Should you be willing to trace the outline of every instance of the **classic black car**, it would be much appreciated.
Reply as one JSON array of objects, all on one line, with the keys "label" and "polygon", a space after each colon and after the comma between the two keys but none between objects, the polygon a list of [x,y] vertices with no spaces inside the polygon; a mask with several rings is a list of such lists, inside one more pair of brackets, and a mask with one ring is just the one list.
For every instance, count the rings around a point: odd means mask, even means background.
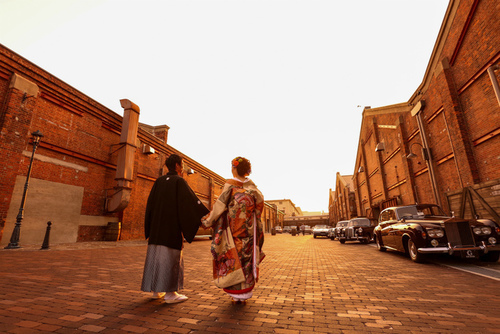
[{"label": "classic black car", "polygon": [[500,245],[498,241],[500,237],[500,227],[494,222],[488,219],[481,219],[473,220],[456,218],[447,216],[439,206],[432,204],[418,204],[405,206],[387,208],[380,213],[378,226],[374,230],[374,236],[378,250],[383,251],[389,249],[407,253],[414,262],[424,262],[426,254],[439,253],[446,253],[452,255],[460,255],[464,258],[479,258],[484,261],[496,262],[500,257]]},{"label": "classic black car", "polygon": [[348,222],[350,221],[346,220],[342,220],[344,221],[340,221],[335,225],[336,226],[331,228],[329,234],[328,232],[328,236],[331,240],[335,240],[340,233],[341,233],[342,229],[346,227]]},{"label": "classic black car", "polygon": [[348,221],[347,226],[344,227],[337,236],[337,237],[341,244],[343,244],[347,241],[351,241],[356,240],[362,243],[369,243],[373,238],[373,232],[375,227],[368,218],[361,217],[357,218],[354,218]]}]

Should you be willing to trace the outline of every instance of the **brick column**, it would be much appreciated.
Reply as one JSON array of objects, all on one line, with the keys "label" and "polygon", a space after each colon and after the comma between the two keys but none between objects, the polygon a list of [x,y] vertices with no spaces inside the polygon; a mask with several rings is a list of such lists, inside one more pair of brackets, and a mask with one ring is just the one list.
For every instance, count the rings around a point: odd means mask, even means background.
[{"label": "brick column", "polygon": [[0,179],[0,193],[2,197],[0,201],[0,239],[1,241],[4,233],[8,236],[11,231],[4,231],[7,215],[11,200],[17,175],[26,175],[27,171],[27,167],[23,168],[28,163],[21,153],[25,150],[31,151],[29,145],[30,135],[34,130],[30,128],[32,120],[33,111],[36,105],[39,90],[37,85],[14,73],[12,74],[9,87],[0,104],[2,106],[0,112],[0,154],[3,160],[0,169],[2,177]]},{"label": "brick column", "polygon": [[435,71],[439,74],[436,75],[444,110],[443,111],[449,128],[450,136],[454,150],[457,163],[460,167],[461,176],[465,186],[480,183],[479,171],[474,157],[473,150],[462,108],[460,104],[458,93],[455,87],[452,72],[449,66],[448,60],[444,59],[440,65],[440,68]]}]

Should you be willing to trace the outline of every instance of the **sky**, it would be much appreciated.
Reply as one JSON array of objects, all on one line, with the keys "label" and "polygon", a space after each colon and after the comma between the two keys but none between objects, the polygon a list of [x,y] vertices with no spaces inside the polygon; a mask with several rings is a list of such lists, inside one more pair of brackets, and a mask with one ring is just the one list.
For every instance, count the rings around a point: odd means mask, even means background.
[{"label": "sky", "polygon": [[289,199],[304,211],[328,211],[329,189],[335,190],[336,174],[353,175],[363,107],[378,107],[407,102],[421,84],[448,5],[447,0],[124,0],[0,0],[0,43],[118,114],[123,115],[120,99],[129,99],[141,108],[140,123],[170,126],[168,144],[225,178],[231,177],[230,162],[236,156],[247,157],[252,163],[251,177],[268,200]]}]

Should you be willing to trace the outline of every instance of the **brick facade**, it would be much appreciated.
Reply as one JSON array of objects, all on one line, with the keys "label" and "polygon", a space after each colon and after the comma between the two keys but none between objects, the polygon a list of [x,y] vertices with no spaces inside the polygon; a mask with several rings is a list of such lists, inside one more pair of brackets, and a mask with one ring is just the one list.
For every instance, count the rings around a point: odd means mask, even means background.
[{"label": "brick facade", "polygon": [[267,200],[266,202],[272,205],[275,205],[279,211],[283,212],[285,217],[298,216],[302,216],[302,212],[300,208],[300,207],[295,206],[295,204],[289,199],[284,199],[280,200]]},{"label": "brick facade", "polygon": [[[449,195],[467,187],[488,183],[500,184],[500,106],[494,91],[494,81],[498,82],[500,78],[498,67],[500,56],[500,7],[493,1],[457,1],[451,0],[422,83],[407,103],[364,110],[354,174],[353,176],[358,215],[376,217],[380,210],[390,205],[421,203],[439,203],[448,211],[454,210],[449,202]],[[493,199],[490,204],[497,213],[500,208]],[[495,71],[492,79],[488,74],[488,68]],[[411,152],[417,155],[414,159],[406,158]],[[430,155],[428,160],[423,156],[426,152]]]},{"label": "brick facade", "polygon": [[340,175],[340,173],[337,173],[336,178],[335,191],[330,190],[329,203],[329,219],[331,223],[336,222],[343,220],[348,220],[357,216],[357,211],[356,207],[355,194],[352,181],[352,175]]},{"label": "brick facade", "polygon": [[283,227],[284,216],[284,212],[280,211],[275,204],[271,204],[266,202],[264,208],[261,218],[263,225],[264,231],[270,233],[275,226],[279,226]]},{"label": "brick facade", "polygon": [[[139,239],[144,237],[143,224],[146,200],[154,180],[165,172],[164,161],[167,156],[178,151],[167,144],[168,127],[139,126],[133,159],[133,170],[129,205],[122,211],[113,213],[106,211],[106,202],[115,191],[117,160],[123,118],[0,44],[0,155],[2,159],[0,186],[0,242],[4,245],[8,243],[20,204],[18,198],[25,181],[32,148],[30,143],[31,133],[39,129],[44,135],[35,155],[22,225],[20,243],[42,243],[46,221],[52,221],[51,241],[55,243],[91,240],[102,240],[108,222],[121,222],[121,239]],[[189,157],[184,157],[186,165],[195,173],[183,176],[203,202],[210,208],[220,193],[225,180]],[[143,146],[154,148],[154,153],[150,150],[143,154]]]}]

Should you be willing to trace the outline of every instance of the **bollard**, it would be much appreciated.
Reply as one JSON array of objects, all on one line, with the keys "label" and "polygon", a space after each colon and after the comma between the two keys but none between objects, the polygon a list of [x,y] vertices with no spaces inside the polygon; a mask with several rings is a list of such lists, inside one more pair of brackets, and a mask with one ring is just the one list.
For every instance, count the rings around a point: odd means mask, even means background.
[{"label": "bollard", "polygon": [[47,226],[46,231],[44,239],[42,246],[40,250],[50,249],[49,248],[49,242],[51,226],[51,222],[50,220],[47,224]]}]

